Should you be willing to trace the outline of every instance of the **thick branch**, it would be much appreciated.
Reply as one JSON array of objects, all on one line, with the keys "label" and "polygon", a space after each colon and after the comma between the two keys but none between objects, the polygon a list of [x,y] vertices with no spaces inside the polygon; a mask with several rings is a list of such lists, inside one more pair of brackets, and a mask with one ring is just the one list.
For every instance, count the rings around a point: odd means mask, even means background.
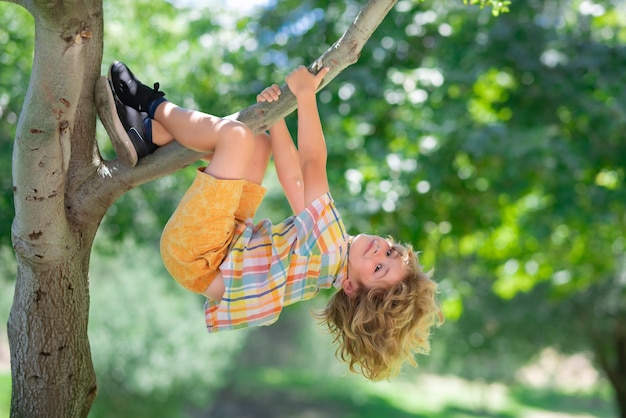
[{"label": "thick branch", "polygon": [[[92,207],[107,207],[128,190],[155,179],[174,172],[200,159],[202,154],[186,149],[177,143],[172,143],[152,155],[141,160],[137,166],[131,169],[123,166],[117,162],[107,162],[100,172],[101,175],[95,177],[81,189],[76,199],[77,213],[82,213]],[[357,61],[365,44],[398,0],[370,0],[364,7],[340,39],[309,67],[314,73],[324,66],[331,68],[320,87],[324,87],[346,68]],[[278,120],[288,115],[296,109],[296,100],[287,87],[283,85],[281,99],[276,102],[255,104],[228,117],[244,122],[255,132],[262,132]],[[99,199],[97,203],[92,201],[93,198]]]},{"label": "thick branch", "polygon": [[[75,7],[73,14],[67,14],[53,23],[41,17],[39,13],[35,14],[35,46],[33,68],[18,125],[14,144],[12,173],[14,182],[15,216],[12,233],[16,254],[32,261],[41,262],[61,257],[65,249],[62,237],[69,233],[70,226],[65,215],[65,204],[70,158],[74,151],[72,141],[75,134],[82,129],[79,108],[79,103],[85,103],[86,99],[79,81],[85,79],[85,64],[90,62],[91,33],[87,28],[98,22],[83,7]],[[89,106],[91,113],[93,121],[93,106]],[[95,123],[90,132],[93,137]],[[40,7],[52,7],[47,3]]]}]

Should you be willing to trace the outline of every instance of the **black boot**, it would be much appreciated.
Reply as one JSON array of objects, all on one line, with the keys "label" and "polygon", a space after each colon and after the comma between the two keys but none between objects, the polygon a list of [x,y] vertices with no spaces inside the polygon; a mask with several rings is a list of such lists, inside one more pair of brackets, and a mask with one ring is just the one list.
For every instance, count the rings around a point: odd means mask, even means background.
[{"label": "black boot", "polygon": [[122,162],[131,167],[136,165],[139,159],[153,152],[159,147],[152,142],[152,131],[151,120],[146,112],[141,112],[122,103],[114,97],[112,88],[106,78],[102,77],[96,82],[96,103],[99,116],[111,140],[115,153]]},{"label": "black boot", "polygon": [[[165,92],[159,91],[159,83],[155,83],[153,88],[148,87],[139,81],[125,64],[116,60],[111,66],[109,72],[109,78],[115,96],[124,105],[129,106],[139,111],[148,113],[150,118],[154,118],[154,111],[157,105],[164,101]],[[149,109],[152,104],[153,108]]]}]

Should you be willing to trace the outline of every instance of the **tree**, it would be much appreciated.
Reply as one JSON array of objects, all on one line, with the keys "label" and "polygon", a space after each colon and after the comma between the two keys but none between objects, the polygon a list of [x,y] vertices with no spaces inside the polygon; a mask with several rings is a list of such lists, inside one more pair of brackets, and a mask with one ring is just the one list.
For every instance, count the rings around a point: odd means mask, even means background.
[{"label": "tree", "polygon": [[[25,7],[35,20],[35,53],[29,86],[17,127],[13,155],[13,183],[15,214],[12,231],[12,240],[18,266],[15,294],[8,325],[12,370],[12,416],[53,416],[74,417],[87,416],[97,393],[96,377],[93,368],[87,332],[89,304],[88,272],[91,250],[97,230],[108,208],[127,191],[151,180],[173,172],[198,159],[199,155],[174,144],[154,154],[132,170],[115,161],[102,158],[95,139],[96,113],[93,90],[100,75],[103,46],[103,15],[101,1],[87,3],[72,1],[60,4],[37,0],[12,2]],[[396,1],[370,1],[341,39],[311,66],[314,71],[324,65],[331,67],[326,84],[346,67],[356,61],[364,44]],[[260,131],[272,121],[294,110],[295,99],[285,90],[285,100],[275,105],[255,105],[231,116]]]},{"label": "tree", "polygon": [[[332,158],[334,181],[363,189],[369,202],[384,202],[375,209],[352,206],[375,224],[417,224],[393,235],[421,244],[427,264],[434,264],[448,291],[447,312],[462,312],[459,325],[475,323],[467,336],[466,354],[492,356],[503,351],[487,349],[492,345],[518,346],[515,337],[526,343],[520,357],[545,344],[569,345],[573,349],[594,349],[618,391],[623,380],[623,293],[619,292],[624,229],[623,146],[618,135],[623,118],[620,82],[623,47],[593,33],[594,20],[586,21],[565,37],[541,26],[550,16],[548,1],[522,3],[521,12],[501,21],[459,19],[458,11],[438,12],[441,20],[435,21],[426,13],[416,29],[413,14],[397,13],[373,48],[364,51],[368,66],[349,69],[342,87],[359,86],[354,94],[331,99],[333,109],[369,102],[361,117],[340,122],[329,118],[329,122],[353,135],[351,144],[338,140],[329,144],[336,156],[348,146],[355,159]],[[16,252],[21,266],[18,285],[21,301],[31,302],[33,315],[27,318],[28,305],[14,310],[12,325],[28,324],[29,330],[13,331],[12,347],[32,342],[32,365],[14,362],[14,374],[31,378],[14,381],[14,393],[26,398],[26,386],[57,388],[78,405],[86,405],[85,384],[94,374],[85,372],[79,384],[68,384],[60,373],[26,373],[43,370],[89,369],[89,364],[88,345],[81,331],[87,320],[81,307],[87,305],[86,275],[93,236],[107,207],[123,193],[105,175],[134,187],[163,173],[150,170],[156,162],[170,164],[171,171],[197,158],[172,145],[130,174],[114,162],[97,160],[94,168],[90,161],[98,154],[91,125],[95,115],[89,96],[100,66],[86,57],[98,57],[96,34],[83,45],[65,49],[53,42],[52,53],[41,52],[48,31],[58,23],[48,24],[36,4],[28,8],[37,18],[38,55],[16,142],[16,165],[23,165],[13,183],[48,187],[48,178],[41,180],[55,153],[41,153],[39,147],[61,150],[62,131],[40,139],[29,127],[57,116],[68,120],[72,146],[62,187],[68,211],[39,211],[33,207],[58,204],[35,192],[28,195],[20,188],[16,205]],[[84,82],[65,86],[50,77],[34,81],[45,70],[60,75],[70,55]],[[38,96],[47,84],[83,104],[54,112],[56,102]],[[546,324],[546,338],[539,342],[522,333],[491,332],[514,327],[535,332],[538,324]],[[53,329],[62,329],[73,345],[69,356],[62,340],[49,344],[43,337]],[[59,241],[50,239],[60,228],[75,251],[58,247]],[[438,39],[437,32],[444,23],[452,27],[452,36]],[[537,300],[549,301],[531,316],[527,305]],[[51,274],[37,255],[55,258]],[[488,292],[494,309],[486,309],[480,292]],[[57,314],[71,304],[72,321]],[[341,26],[330,18],[317,24],[322,27]],[[446,76],[445,84],[437,84],[437,70]],[[413,158],[421,168],[420,174],[409,164]],[[566,64],[559,53],[577,58]],[[47,221],[57,229],[38,229]],[[29,154],[35,155],[28,165],[21,164]],[[307,51],[319,48],[315,42],[307,44]],[[363,128],[373,135],[363,142]],[[72,295],[72,286],[79,286],[79,296]],[[407,51],[407,42],[415,42],[417,47]],[[288,55],[301,54],[301,44]],[[83,12],[73,10],[70,15],[76,18]],[[255,111],[280,112],[257,107]],[[542,63],[553,58],[553,67]],[[415,69],[432,71],[417,75]],[[611,280],[616,287],[603,288]],[[387,99],[374,103],[373,96]],[[34,212],[39,218],[30,223]]]}]

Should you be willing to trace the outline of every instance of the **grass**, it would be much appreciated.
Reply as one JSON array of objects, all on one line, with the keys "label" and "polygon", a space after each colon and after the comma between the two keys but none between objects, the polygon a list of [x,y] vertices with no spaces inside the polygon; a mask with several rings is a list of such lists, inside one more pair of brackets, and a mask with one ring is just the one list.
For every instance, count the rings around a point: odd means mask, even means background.
[{"label": "grass", "polygon": [[10,407],[11,385],[11,378],[10,374],[0,374],[0,418],[9,417],[10,413]]},{"label": "grass", "polygon": [[[238,417],[273,418],[442,418],[612,418],[616,416],[609,394],[568,394],[549,389],[534,389],[522,386],[507,387],[503,385],[469,382],[458,378],[427,375],[408,381],[399,380],[372,384],[351,376],[327,380],[316,379],[297,371],[288,372],[270,368],[239,372],[217,396],[218,402],[206,408],[187,408],[195,416],[210,416],[214,418]],[[9,374],[0,374],[0,418],[9,417],[11,387]]]},{"label": "grass", "polygon": [[372,384],[349,376],[327,381],[311,379],[295,371],[291,374],[271,369],[240,373],[217,397],[220,401],[200,415],[221,418],[234,416],[288,418],[304,417],[309,418],[378,418],[382,417],[399,418],[525,418],[529,417],[544,418],[612,418],[616,416],[610,398],[597,394],[568,394],[548,389],[537,390],[519,386],[510,388],[503,385],[469,382],[455,377],[425,376],[409,381],[384,382]]},{"label": "grass", "polygon": [[589,416],[604,418],[612,418],[617,416],[612,402],[611,395],[607,389],[604,393],[564,393],[547,388],[542,390],[521,386],[517,386],[511,390],[510,396],[519,404],[522,405],[530,406],[534,409],[540,409],[546,411],[557,412],[574,416],[583,413]]}]

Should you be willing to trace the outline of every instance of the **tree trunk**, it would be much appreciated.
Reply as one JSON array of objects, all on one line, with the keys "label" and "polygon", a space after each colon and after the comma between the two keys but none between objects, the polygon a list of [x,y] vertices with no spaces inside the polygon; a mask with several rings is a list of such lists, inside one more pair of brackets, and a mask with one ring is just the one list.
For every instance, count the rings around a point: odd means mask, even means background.
[{"label": "tree trunk", "polygon": [[92,363],[87,333],[89,303],[88,288],[86,277],[89,253],[89,245],[79,249],[75,245],[67,245],[61,261],[33,264],[18,256],[18,280],[8,326],[11,354],[13,386],[11,407],[12,417],[86,417],[96,396],[96,378]]},{"label": "tree trunk", "polygon": [[[8,324],[8,334],[11,353],[12,385],[11,417],[86,417],[96,396],[97,388],[87,333],[89,306],[88,270],[93,239],[106,210],[125,192],[146,182],[173,172],[198,159],[201,155],[172,144],[143,159],[137,167],[129,168],[116,161],[105,161],[100,156],[95,138],[96,115],[94,103],[94,88],[101,69],[103,32],[102,1],[10,0],[26,7],[35,19],[35,52],[32,74],[17,128],[13,154],[13,177],[15,212],[12,236],[18,267],[15,294]],[[397,0],[370,0],[340,40],[311,66],[316,69],[323,65],[331,68],[324,85],[357,59],[363,46]],[[279,103],[254,105],[233,116],[260,132],[273,121],[295,110],[295,99],[287,90]]]},{"label": "tree trunk", "polygon": [[620,418],[626,418],[626,318],[620,317],[619,313],[614,317],[606,317],[602,326],[606,332],[599,333],[598,329],[592,328],[590,334],[593,345],[595,357],[606,376],[614,391],[616,407]]},{"label": "tree trunk", "polygon": [[15,217],[12,228],[12,239],[17,261],[17,276],[14,300],[8,322],[8,334],[11,353],[12,385],[11,417],[86,417],[96,395],[96,383],[87,334],[89,306],[88,269],[92,241],[106,208],[96,205],[84,216],[76,216],[75,208],[87,204],[75,200],[76,192],[89,176],[97,176],[97,168],[93,163],[93,155],[97,154],[95,138],[95,109],[93,101],[93,89],[100,72],[102,52],[102,5],[79,2],[34,1],[27,4],[35,20],[35,50],[32,74],[17,128],[13,156],[13,178]]}]

